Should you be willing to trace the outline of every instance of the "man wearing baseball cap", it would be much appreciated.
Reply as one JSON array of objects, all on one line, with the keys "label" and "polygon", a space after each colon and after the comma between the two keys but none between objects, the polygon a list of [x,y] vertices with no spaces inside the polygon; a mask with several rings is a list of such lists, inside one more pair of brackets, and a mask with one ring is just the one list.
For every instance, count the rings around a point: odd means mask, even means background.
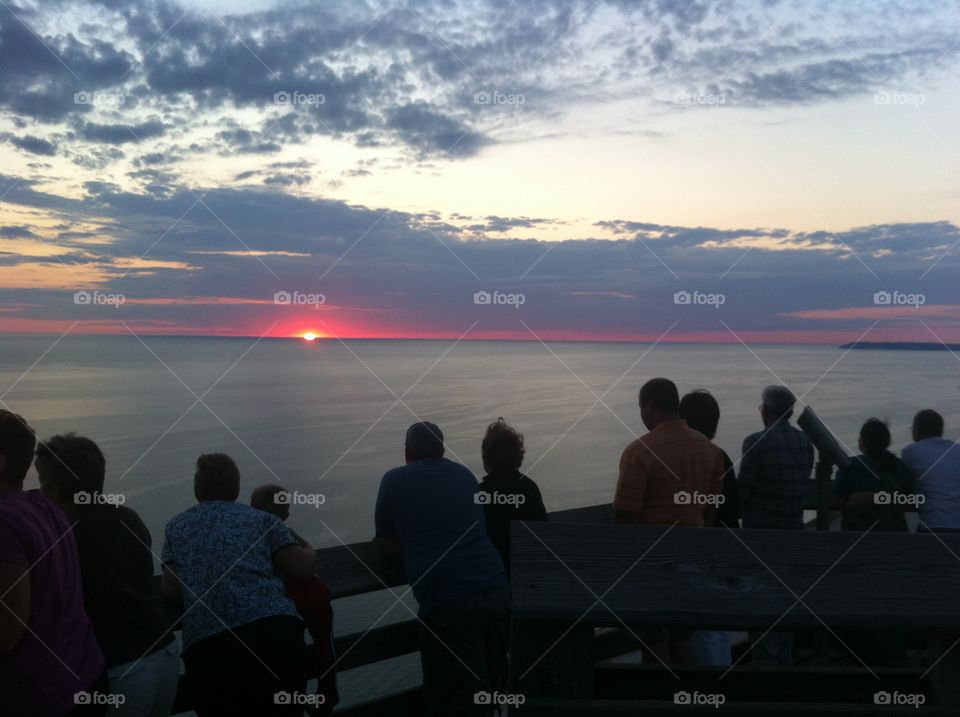
[{"label": "man wearing baseball cap", "polygon": [[499,691],[504,687],[509,624],[507,580],[502,560],[486,533],[483,508],[477,501],[478,481],[468,468],[444,457],[443,435],[439,427],[426,421],[409,426],[405,442],[405,466],[388,471],[382,478],[375,512],[376,540],[386,553],[403,557],[408,581],[419,604],[421,659],[429,716],[474,715],[487,717],[493,714],[493,706],[475,703],[477,693]]}]

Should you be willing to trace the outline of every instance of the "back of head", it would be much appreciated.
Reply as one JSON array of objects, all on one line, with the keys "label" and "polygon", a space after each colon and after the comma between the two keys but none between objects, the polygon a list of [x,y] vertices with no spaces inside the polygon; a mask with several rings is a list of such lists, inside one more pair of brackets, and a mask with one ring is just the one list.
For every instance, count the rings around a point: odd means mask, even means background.
[{"label": "back of head", "polygon": [[860,432],[860,439],[864,450],[868,455],[875,456],[881,455],[886,452],[890,445],[892,440],[890,431],[886,423],[876,418],[870,418],[863,425]]},{"label": "back of head", "polygon": [[651,406],[661,414],[676,414],[679,409],[679,393],[677,387],[671,380],[664,378],[655,378],[648,381],[642,386],[639,396],[639,403],[641,407]]},{"label": "back of head", "polygon": [[278,500],[277,495],[287,495],[288,493],[283,487],[275,484],[267,484],[256,487],[251,493],[250,504],[253,508],[274,514],[284,519],[289,516],[289,500]]},{"label": "back of head", "polygon": [[876,418],[870,418],[863,425],[860,432],[860,442],[864,453],[874,461],[884,473],[893,473],[896,468],[897,458],[888,450],[892,440],[890,430],[886,423]]},{"label": "back of head", "polygon": [[443,434],[438,426],[430,422],[421,422],[411,425],[407,430],[405,440],[405,451],[407,462],[413,462],[420,460],[442,458],[445,452]]},{"label": "back of head", "polygon": [[195,495],[198,501],[220,500],[235,501],[239,495],[240,480],[239,469],[231,457],[222,453],[202,454],[197,460],[194,487]]},{"label": "back of head", "polygon": [[765,388],[762,393],[762,405],[765,413],[771,423],[775,423],[788,420],[792,415],[796,399],[793,393],[787,387],[779,385],[772,385]]},{"label": "back of head", "polygon": [[679,409],[680,417],[684,419],[689,427],[701,433],[709,439],[713,439],[716,433],[720,417],[720,410],[718,402],[706,389],[699,389],[685,395],[680,402]]},{"label": "back of head", "polygon": [[943,436],[944,430],[944,419],[939,413],[931,409],[925,409],[918,412],[915,416],[913,422],[912,429],[914,440],[921,440],[929,438],[939,438]]},{"label": "back of head", "polygon": [[36,466],[42,487],[61,502],[74,504],[78,493],[85,493],[89,496],[103,492],[105,476],[105,458],[99,446],[93,440],[71,433],[55,436],[38,445],[36,453]]},{"label": "back of head", "polygon": [[499,418],[496,422],[490,424],[487,428],[481,447],[482,459],[485,470],[491,473],[496,473],[517,470],[521,466],[525,453],[524,440],[523,435]]},{"label": "back of head", "polygon": [[19,489],[22,485],[33,459],[36,442],[35,433],[21,416],[6,410],[0,410],[0,483]]}]

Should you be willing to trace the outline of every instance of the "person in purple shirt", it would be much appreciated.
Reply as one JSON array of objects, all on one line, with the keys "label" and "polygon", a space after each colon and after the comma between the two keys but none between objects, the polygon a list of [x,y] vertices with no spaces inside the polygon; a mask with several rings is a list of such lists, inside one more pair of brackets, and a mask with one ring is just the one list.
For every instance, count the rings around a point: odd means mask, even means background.
[{"label": "person in purple shirt", "polygon": [[36,436],[21,416],[0,409],[0,604],[0,709],[6,717],[62,717],[66,715],[105,715],[109,694],[104,659],[84,607],[78,553],[70,523],[58,505],[37,490],[23,491],[23,482],[33,458]]}]

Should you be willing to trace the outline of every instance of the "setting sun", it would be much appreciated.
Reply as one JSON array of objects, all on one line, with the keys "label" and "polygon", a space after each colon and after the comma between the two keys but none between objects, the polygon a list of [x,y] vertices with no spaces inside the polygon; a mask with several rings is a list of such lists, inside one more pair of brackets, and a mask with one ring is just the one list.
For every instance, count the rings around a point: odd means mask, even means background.
[{"label": "setting sun", "polygon": [[311,332],[307,332],[302,335],[303,339],[307,341],[313,341],[318,338],[318,334]]}]

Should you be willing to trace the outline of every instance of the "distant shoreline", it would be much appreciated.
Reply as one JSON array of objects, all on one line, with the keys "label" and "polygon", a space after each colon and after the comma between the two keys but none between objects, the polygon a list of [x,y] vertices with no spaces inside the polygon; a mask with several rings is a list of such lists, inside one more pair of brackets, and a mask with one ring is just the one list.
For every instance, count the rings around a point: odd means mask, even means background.
[{"label": "distant shoreline", "polygon": [[960,351],[960,344],[947,344],[932,342],[851,342],[840,346],[839,349],[876,350],[915,351]]}]

